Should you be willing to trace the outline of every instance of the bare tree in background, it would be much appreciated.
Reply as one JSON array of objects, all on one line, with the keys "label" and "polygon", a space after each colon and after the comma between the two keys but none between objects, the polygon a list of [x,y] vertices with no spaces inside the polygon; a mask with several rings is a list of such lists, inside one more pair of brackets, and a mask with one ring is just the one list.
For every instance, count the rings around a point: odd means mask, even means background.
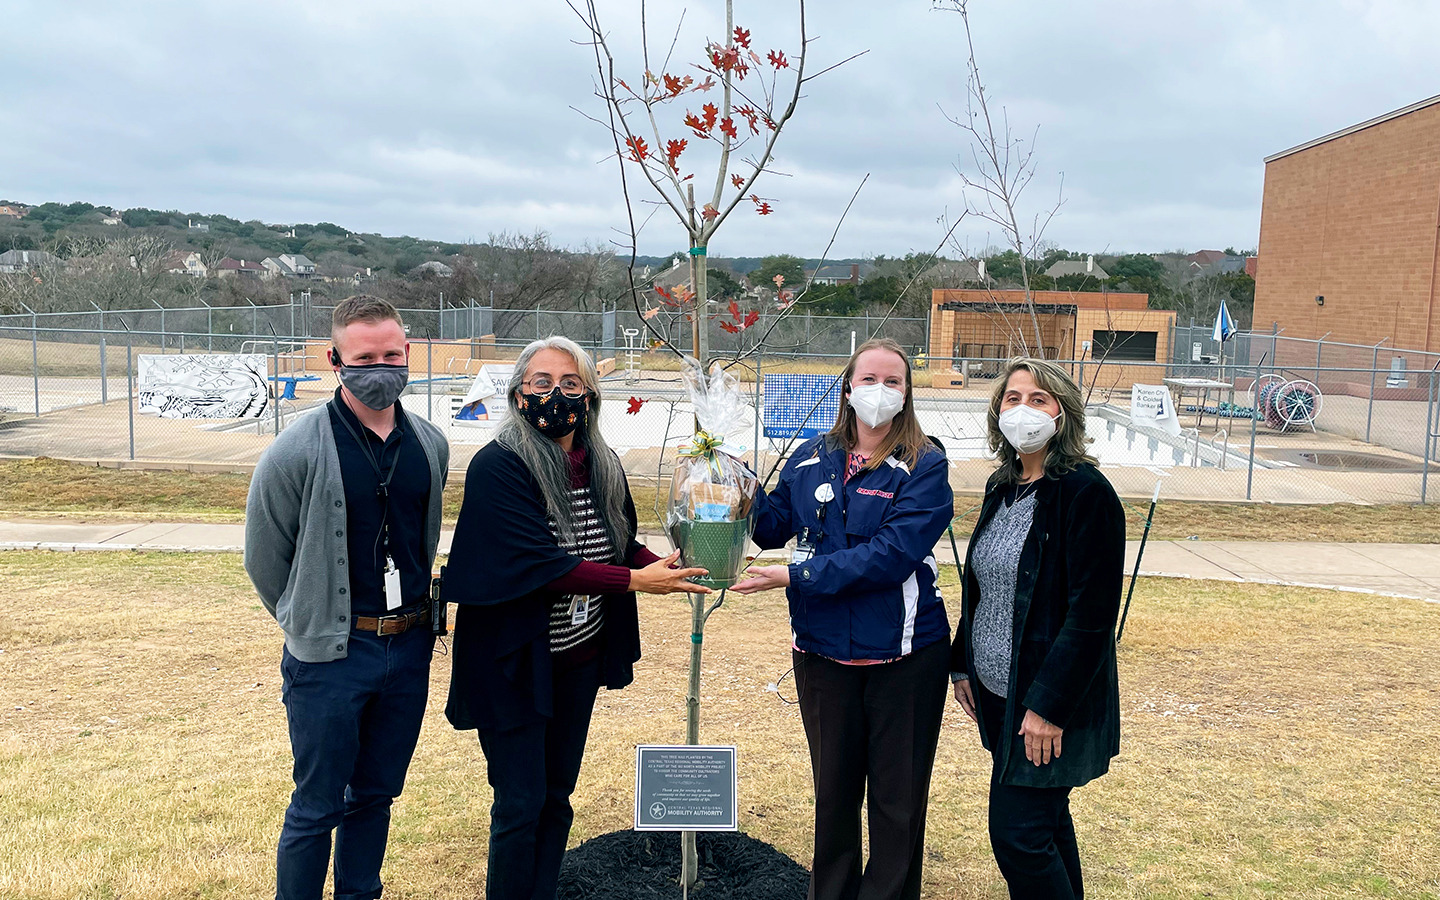
[{"label": "bare tree in background", "polygon": [[[1002,105],[998,117],[990,109],[991,100],[980,74],[968,12],[968,0],[932,0],[933,9],[957,13],[962,21],[966,38],[966,100],[964,116],[946,115],[947,120],[965,132],[969,139],[970,161],[956,166],[966,189],[967,211],[998,226],[1008,245],[1019,254],[1024,301],[1034,339],[1034,353],[1043,353],[1043,339],[1030,285],[1030,264],[1039,250],[1045,230],[1063,204],[1063,174],[1061,182],[1062,193],[1050,208],[1032,214],[1027,227],[1020,212],[1022,196],[1034,177],[1036,168],[1034,135],[1028,142],[1014,135],[1006,110]],[[1029,349],[1023,330],[1015,329],[1022,346]]]}]

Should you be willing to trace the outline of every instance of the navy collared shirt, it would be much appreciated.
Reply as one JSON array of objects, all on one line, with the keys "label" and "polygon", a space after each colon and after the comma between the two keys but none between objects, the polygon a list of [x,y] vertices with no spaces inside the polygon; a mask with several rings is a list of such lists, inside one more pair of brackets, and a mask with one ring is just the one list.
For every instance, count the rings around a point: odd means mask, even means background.
[{"label": "navy collared shirt", "polygon": [[[384,592],[385,544],[383,529],[388,530],[389,550],[400,572],[404,609],[428,597],[431,575],[424,563],[425,524],[431,484],[430,469],[424,448],[408,424],[399,402],[395,405],[396,425],[384,441],[364,426],[346,404],[338,387],[332,403],[328,405],[344,486],[347,515],[347,541],[350,564],[351,616],[379,616],[395,612],[386,609]],[[378,492],[383,476],[377,475],[372,456],[384,476],[389,476],[388,503]],[[370,457],[355,439],[355,434],[368,444]]]}]

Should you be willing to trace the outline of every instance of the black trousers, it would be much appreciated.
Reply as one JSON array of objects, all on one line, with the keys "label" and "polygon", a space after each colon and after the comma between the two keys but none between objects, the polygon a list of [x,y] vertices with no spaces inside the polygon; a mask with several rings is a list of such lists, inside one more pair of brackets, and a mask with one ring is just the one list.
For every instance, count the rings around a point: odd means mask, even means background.
[{"label": "black trousers", "polygon": [[[988,823],[993,852],[1013,900],[1081,900],[1084,894],[1076,836],[1069,808],[1070,787],[1040,788],[1001,784],[998,762],[993,768],[990,789]],[[991,748],[1006,748],[1011,736],[1002,734],[1006,701],[977,683],[975,687],[978,701],[982,706]]]},{"label": "black trousers", "polygon": [[599,683],[598,659],[571,669],[554,671],[554,718],[504,730],[479,729],[479,738],[487,763],[487,777],[493,791],[486,886],[486,900],[555,900],[558,876],[574,814],[569,799],[576,785]]},{"label": "black trousers", "polygon": [[[926,814],[930,781],[947,691],[948,645],[942,640],[893,663],[865,666],[844,665],[814,654],[794,652],[796,684],[811,757],[816,802],[814,858],[809,900],[914,900],[920,896]],[[869,860],[862,867],[861,808],[868,791]]]}]

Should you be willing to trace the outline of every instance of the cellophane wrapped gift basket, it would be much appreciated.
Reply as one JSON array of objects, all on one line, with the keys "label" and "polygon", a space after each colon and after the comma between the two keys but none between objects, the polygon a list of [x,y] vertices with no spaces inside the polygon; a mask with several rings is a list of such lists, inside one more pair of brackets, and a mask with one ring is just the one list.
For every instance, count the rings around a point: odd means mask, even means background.
[{"label": "cellophane wrapped gift basket", "polygon": [[682,372],[699,428],[688,442],[681,445],[673,474],[666,524],[673,545],[680,550],[684,566],[707,568],[709,575],[692,581],[717,590],[734,585],[745,567],[747,546],[753,531],[753,508],[760,481],[738,457],[746,448],[725,438],[744,436],[748,409],[737,380],[715,364],[707,377],[696,360],[687,357]]}]

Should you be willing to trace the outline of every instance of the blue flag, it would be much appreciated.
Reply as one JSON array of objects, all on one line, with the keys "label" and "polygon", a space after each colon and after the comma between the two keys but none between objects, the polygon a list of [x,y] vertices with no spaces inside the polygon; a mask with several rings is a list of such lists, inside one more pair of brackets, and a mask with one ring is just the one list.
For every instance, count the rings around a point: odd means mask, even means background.
[{"label": "blue flag", "polygon": [[1212,334],[1212,339],[1218,344],[1222,344],[1230,338],[1236,331],[1233,320],[1228,312],[1224,299],[1222,299]]}]

